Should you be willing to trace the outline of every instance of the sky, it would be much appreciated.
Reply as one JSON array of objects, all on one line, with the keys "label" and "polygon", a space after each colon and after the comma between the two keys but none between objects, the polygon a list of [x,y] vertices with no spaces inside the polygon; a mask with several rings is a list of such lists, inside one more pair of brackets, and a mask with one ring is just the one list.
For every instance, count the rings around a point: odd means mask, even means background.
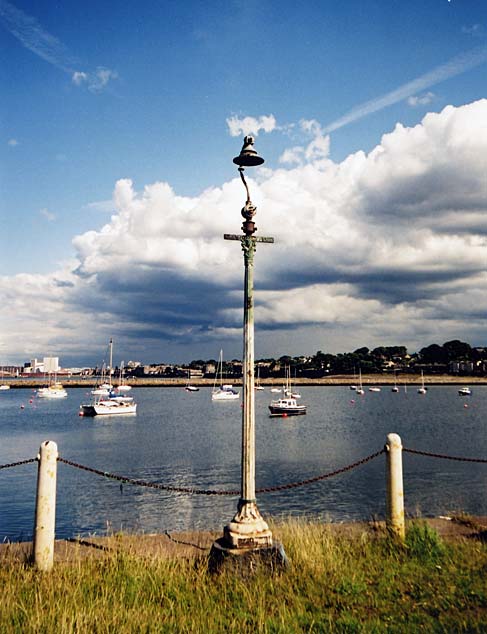
[{"label": "sky", "polygon": [[487,2],[483,0],[364,0],[291,2],[274,0],[175,2],[148,0],[142,3],[0,0],[0,366],[55,355],[64,367],[100,364],[109,338],[114,337],[114,360],[180,363],[202,358],[242,358],[243,259],[238,243],[223,241],[223,233],[239,233],[246,194],[232,159],[240,152],[244,135],[251,134],[265,165],[246,169],[259,235],[275,237],[275,244],[258,244],[255,260],[256,358],[347,352],[363,346],[404,345],[411,351],[457,338],[478,346],[486,345],[487,183]]}]

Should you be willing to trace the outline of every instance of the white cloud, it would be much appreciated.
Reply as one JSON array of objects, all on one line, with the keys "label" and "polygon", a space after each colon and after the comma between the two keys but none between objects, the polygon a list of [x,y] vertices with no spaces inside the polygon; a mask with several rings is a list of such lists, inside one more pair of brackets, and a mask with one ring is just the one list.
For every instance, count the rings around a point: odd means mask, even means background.
[{"label": "white cloud", "polygon": [[433,92],[428,92],[423,94],[410,96],[407,100],[407,102],[410,106],[415,107],[421,105],[426,105],[430,104],[433,100],[435,96]]},{"label": "white cloud", "polygon": [[311,136],[312,140],[301,146],[295,146],[291,148],[287,148],[279,158],[279,162],[285,164],[303,164],[306,162],[314,162],[328,158],[330,147],[330,140],[329,135],[324,135],[320,124],[315,120],[303,120],[300,121],[299,127],[308,137]]},{"label": "white cloud", "polygon": [[33,16],[26,13],[6,0],[0,0],[0,19],[9,32],[20,41],[23,46],[48,63],[70,75],[73,83],[78,86],[86,85],[91,92],[99,93],[107,86],[109,82],[118,78],[118,72],[99,66],[94,72],[87,72],[76,70],[79,64],[71,55],[65,45],[57,38],[45,30],[39,21]]},{"label": "white cloud", "polygon": [[[303,122],[300,129],[312,138],[299,149],[300,163],[291,169],[260,169],[258,182],[250,179],[251,196],[257,206],[256,220],[260,235],[274,235],[276,244],[258,244],[255,260],[257,346],[263,356],[284,353],[312,353],[319,349],[342,352],[362,345],[403,344],[414,350],[439,339],[464,338],[477,345],[485,338],[487,308],[486,281],[487,211],[487,99],[460,107],[449,106],[437,114],[429,113],[413,129],[397,125],[369,155],[359,151],[337,164],[326,158],[326,137],[315,122]],[[237,355],[241,345],[242,259],[238,243],[223,241],[223,233],[238,232],[244,192],[239,178],[191,197],[179,197],[167,183],[154,183],[137,192],[129,178],[115,183],[111,217],[101,230],[88,232],[73,239],[78,262],[57,275],[0,278],[1,309],[4,314],[6,350],[12,355],[21,341],[33,341],[39,351],[51,349],[53,340],[67,345],[72,354],[116,334],[122,348],[133,350],[131,357],[162,360],[170,349],[182,359],[214,356],[225,336]],[[324,146],[318,149],[306,150],[318,139]]]},{"label": "white cloud", "polygon": [[55,220],[56,219],[56,215],[48,210],[47,208],[44,208],[39,211],[40,215],[44,217],[47,221],[51,222]]},{"label": "white cloud", "polygon": [[7,144],[11,147],[17,147],[19,144],[18,140],[14,138],[12,138],[8,140]]},{"label": "white cloud", "polygon": [[88,80],[88,75],[86,72],[76,71],[72,74],[72,79],[73,83],[79,86],[81,85]]},{"label": "white cloud", "polygon": [[272,115],[264,115],[257,118],[249,116],[242,118],[238,118],[236,115],[226,119],[230,135],[233,137],[252,134],[257,136],[261,130],[266,133],[272,132],[276,129],[277,125],[275,117]]}]

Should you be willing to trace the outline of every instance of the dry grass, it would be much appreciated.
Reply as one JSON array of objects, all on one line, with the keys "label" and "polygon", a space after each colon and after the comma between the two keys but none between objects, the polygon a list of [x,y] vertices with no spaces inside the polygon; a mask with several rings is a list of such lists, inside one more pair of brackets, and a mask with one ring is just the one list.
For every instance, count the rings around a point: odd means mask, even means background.
[{"label": "dry grass", "polygon": [[466,539],[446,544],[428,525],[419,523],[409,526],[407,544],[399,545],[382,533],[364,530],[351,534],[341,534],[324,524],[289,521],[275,528],[275,533],[283,543],[291,566],[272,575],[262,571],[244,579],[227,571],[215,576],[208,575],[205,555],[189,558],[142,557],[136,550],[112,548],[101,557],[81,558],[55,567],[51,574],[38,573],[28,565],[4,560],[0,572],[2,603],[0,615],[0,632],[112,633],[153,632],[203,633],[220,632],[267,632],[271,633],[322,632],[487,632],[487,547],[480,541]]}]

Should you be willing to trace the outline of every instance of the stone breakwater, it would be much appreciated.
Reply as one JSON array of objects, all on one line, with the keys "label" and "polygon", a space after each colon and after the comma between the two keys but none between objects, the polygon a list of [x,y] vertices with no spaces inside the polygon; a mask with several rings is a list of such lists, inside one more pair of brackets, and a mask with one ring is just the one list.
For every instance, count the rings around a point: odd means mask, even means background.
[{"label": "stone breakwater", "polygon": [[[321,378],[295,378],[292,382],[292,386],[348,386],[357,383],[357,379],[349,375],[335,375]],[[440,385],[487,385],[487,377],[462,377],[446,375],[429,375],[424,377],[425,384],[429,386]],[[140,377],[127,379],[124,381],[134,387],[184,387],[187,382],[187,378]],[[66,377],[58,374],[58,380],[62,382],[65,387],[90,389],[94,383],[93,377]],[[362,381],[364,388],[371,386],[392,386],[395,382],[394,375],[373,375],[362,375]],[[47,378],[16,378],[4,380],[13,388],[37,388],[46,384]],[[398,387],[421,385],[421,376],[413,374],[398,375],[396,380]],[[209,378],[193,378],[190,383],[199,387],[212,387],[215,379]],[[259,380],[264,387],[281,386],[284,382],[285,378],[268,378]],[[232,378],[228,377],[226,381],[235,385],[241,385],[241,378]]]}]

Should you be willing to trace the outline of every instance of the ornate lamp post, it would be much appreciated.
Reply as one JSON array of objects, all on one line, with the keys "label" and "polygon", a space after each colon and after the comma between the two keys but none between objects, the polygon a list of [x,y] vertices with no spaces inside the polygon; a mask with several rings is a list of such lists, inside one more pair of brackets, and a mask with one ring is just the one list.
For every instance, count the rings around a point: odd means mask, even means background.
[{"label": "ornate lamp post", "polygon": [[236,514],[230,523],[224,527],[224,536],[214,544],[210,558],[218,565],[226,554],[239,554],[258,551],[262,551],[275,557],[275,553],[281,553],[280,559],[284,560],[285,556],[280,545],[273,547],[272,533],[258,510],[255,492],[255,397],[254,374],[254,324],[253,275],[254,255],[257,242],[273,243],[274,239],[270,237],[258,237],[254,235],[257,229],[254,222],[256,208],[251,201],[248,187],[244,175],[244,168],[261,165],[264,161],[253,148],[254,140],[251,136],[246,136],[240,155],[234,158],[233,162],[239,166],[238,170],[247,193],[247,200],[241,211],[244,221],[242,225],[243,235],[225,234],[223,239],[241,241],[244,259],[244,308],[243,331],[243,394],[242,427],[241,484],[241,496],[239,500]]}]

